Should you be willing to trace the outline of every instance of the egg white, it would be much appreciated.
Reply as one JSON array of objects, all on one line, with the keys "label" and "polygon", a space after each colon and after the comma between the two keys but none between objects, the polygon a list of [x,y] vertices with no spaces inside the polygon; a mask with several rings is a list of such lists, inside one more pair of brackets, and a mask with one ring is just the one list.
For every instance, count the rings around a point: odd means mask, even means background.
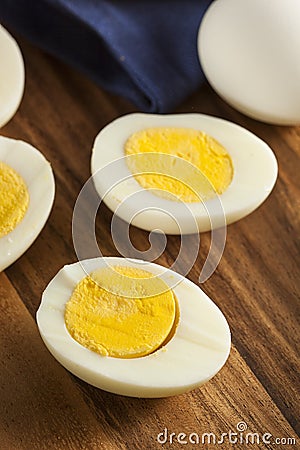
[{"label": "egg white", "polygon": [[300,2],[296,0],[275,0],[271,2],[267,0],[219,0],[211,3],[201,22],[198,35],[198,52],[201,65],[207,79],[213,88],[222,98],[239,111],[251,117],[269,123],[287,125],[300,124],[300,64],[299,60],[300,48],[299,30],[300,16]]},{"label": "egg white", "polygon": [[4,27],[0,25],[0,59],[1,63],[0,72],[0,127],[5,125],[10,120],[17,110],[23,96],[25,80],[25,73],[24,64],[21,52],[16,42],[10,34],[6,31]]},{"label": "egg white", "polygon": [[0,271],[2,271],[22,255],[36,239],[43,227],[50,213],[53,204],[55,192],[55,185],[53,173],[50,164],[38,150],[29,144],[22,141],[0,136],[0,160],[8,165],[21,175],[27,186],[29,194],[29,205],[24,217],[20,223],[8,234],[0,238]]},{"label": "egg white", "polygon": [[[116,257],[106,257],[87,260],[66,266],[57,273],[45,290],[37,314],[37,324],[44,343],[56,359],[69,371],[90,384],[107,391],[127,396],[144,397],[162,397],[176,395],[193,389],[209,380],[221,369],[229,356],[231,341],[229,327],[225,318],[219,309],[199,287],[177,273],[156,264],[143,261]],[[89,273],[108,264],[130,266],[145,269],[161,277],[171,287],[178,300],[180,315],[179,323],[175,335],[164,347],[145,357],[129,359],[125,359],[102,356],[86,348],[73,339],[65,326],[64,317],[65,306],[78,282]]]},{"label": "egg white", "polygon": [[[278,171],[276,158],[268,145],[252,133],[240,126],[225,120],[202,114],[187,114],[159,115],[134,113],[119,118],[112,122],[99,132],[95,140],[92,152],[91,169],[96,190],[106,205],[122,219],[136,226],[149,231],[159,229],[168,234],[187,234],[195,232],[202,232],[235,222],[251,213],[265,200],[272,190],[276,181]],[[143,189],[134,178],[127,166],[124,154],[124,144],[131,134],[149,127],[180,127],[191,128],[202,131],[213,137],[223,145],[231,157],[233,163],[234,173],[232,182],[223,194],[215,198],[202,203],[187,203],[170,201],[153,194],[150,190]]]}]

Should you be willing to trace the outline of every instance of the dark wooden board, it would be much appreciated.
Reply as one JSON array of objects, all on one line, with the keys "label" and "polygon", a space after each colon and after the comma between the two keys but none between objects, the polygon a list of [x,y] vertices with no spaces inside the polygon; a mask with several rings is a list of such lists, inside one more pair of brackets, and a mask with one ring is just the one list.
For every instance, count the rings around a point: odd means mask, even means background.
[{"label": "dark wooden board", "polygon": [[[43,231],[29,250],[0,276],[0,450],[39,449],[151,449],[162,448],[156,436],[167,427],[169,433],[215,433],[218,438],[222,433],[235,432],[238,422],[246,422],[248,432],[272,433],[271,443],[276,438],[297,438],[299,408],[299,352],[299,182],[300,127],[281,127],[264,124],[245,117],[227,106],[206,84],[174,112],[199,112],[221,117],[242,125],[266,141],[275,152],[279,165],[279,178],[272,194],[260,208],[248,217],[228,227],[227,243],[222,260],[215,273],[202,287],[223,311],[231,327],[233,344],[230,358],[219,374],[203,387],[187,394],[167,399],[133,399],[107,393],[92,387],[74,377],[57,363],[42,344],[35,322],[35,315],[43,291],[50,280],[63,265],[76,261],[71,234],[72,210],[81,188],[90,175],[90,157],[93,140],[100,129],[116,117],[136,110],[129,102],[105,92],[76,72],[22,40],[19,40],[26,62],[26,86],[24,98],[17,114],[1,131],[3,135],[25,140],[40,149],[51,162],[56,178],[56,197],[53,210]],[[110,236],[111,212],[102,205],[98,215],[96,231],[103,255],[118,255]],[[210,233],[201,235],[200,255],[188,276],[195,283],[210,243]],[[169,266],[178,254],[181,238],[172,236],[164,253],[156,262]],[[148,247],[148,232],[133,228],[134,241],[141,250]],[[174,444],[165,444],[164,448],[197,448],[193,444],[182,445],[174,440]],[[244,443],[231,444],[227,441],[219,447],[245,449]],[[275,448],[275,444],[261,443],[250,448]],[[213,448],[206,442],[200,448]],[[277,448],[291,448],[278,443]]]}]

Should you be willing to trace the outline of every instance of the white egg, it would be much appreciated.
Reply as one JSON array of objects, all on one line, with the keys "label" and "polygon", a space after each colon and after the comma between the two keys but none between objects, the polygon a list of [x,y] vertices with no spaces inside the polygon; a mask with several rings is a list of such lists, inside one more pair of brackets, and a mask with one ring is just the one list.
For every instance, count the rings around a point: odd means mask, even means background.
[{"label": "white egg", "polygon": [[24,179],[29,195],[29,203],[28,208],[23,218],[13,230],[9,233],[0,238],[0,271],[2,271],[22,255],[29,247],[37,237],[45,224],[51,210],[54,198],[55,190],[54,176],[49,162],[45,158],[36,148],[25,142],[0,136],[0,163],[4,163],[17,172]]},{"label": "white egg", "polygon": [[300,19],[300,0],[217,0],[210,5],[201,23],[198,38],[198,46],[200,62],[208,81],[221,97],[238,110],[251,117],[267,122],[286,125],[300,124],[300,39],[299,35]]},{"label": "white egg", "polygon": [[[257,208],[270,194],[277,178],[277,164],[275,156],[269,146],[256,136],[242,127],[225,120],[206,115],[198,114],[155,115],[138,113],[127,115],[117,119],[102,129],[96,138],[93,149],[91,163],[91,169],[96,190],[106,205],[118,216],[127,222],[146,230],[150,231],[159,229],[168,234],[185,234],[213,229],[236,221],[246,216]],[[124,157],[124,144],[133,133],[150,127],[177,127],[190,128],[203,131],[217,140],[224,146],[231,158],[233,165],[233,178],[227,189],[220,195],[204,202],[187,203],[168,200],[155,195],[148,189],[142,188],[130,171]]]},{"label": "white egg", "polygon": [[10,34],[0,25],[0,59],[1,63],[0,70],[0,127],[6,124],[10,120],[17,110],[21,101],[23,95],[25,80],[25,75],[24,64],[21,52],[16,42]]},{"label": "white egg", "polygon": [[[231,343],[230,332],[226,319],[218,308],[198,286],[180,275],[159,265],[142,261],[115,257],[97,258],[83,261],[84,269],[80,262],[66,266],[58,272],[43,293],[41,304],[37,312],[38,327],[44,342],[55,358],[72,373],[90,384],[107,391],[123,395],[141,397],[162,397],[180,394],[200,386],[211,378],[221,369],[228,357]],[[126,359],[100,355],[86,348],[73,339],[67,330],[64,319],[65,306],[71,295],[76,284],[89,273],[107,265],[113,265],[141,268],[161,277],[173,290],[179,305],[179,321],[175,334],[167,344],[153,353],[142,357]]]}]

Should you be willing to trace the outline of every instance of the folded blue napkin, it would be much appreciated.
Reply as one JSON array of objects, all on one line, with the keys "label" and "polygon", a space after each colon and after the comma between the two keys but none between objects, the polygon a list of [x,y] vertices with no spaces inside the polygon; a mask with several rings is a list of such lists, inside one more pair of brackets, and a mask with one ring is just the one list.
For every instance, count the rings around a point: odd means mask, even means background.
[{"label": "folded blue napkin", "polygon": [[3,25],[25,36],[37,45],[83,71],[106,90],[123,96],[130,100],[142,111],[155,112],[169,112],[200,86],[204,79],[198,60],[197,49],[197,34],[201,19],[211,0],[165,0],[160,1],[150,0],[115,1],[97,0],[0,0],[0,20]]}]

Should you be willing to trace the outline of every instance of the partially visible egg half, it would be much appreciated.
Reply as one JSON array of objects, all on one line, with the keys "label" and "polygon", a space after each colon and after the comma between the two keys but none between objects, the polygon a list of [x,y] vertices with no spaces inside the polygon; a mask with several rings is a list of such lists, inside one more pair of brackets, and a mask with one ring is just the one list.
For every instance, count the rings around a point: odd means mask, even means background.
[{"label": "partially visible egg half", "polygon": [[210,6],[201,21],[198,38],[198,47],[200,63],[210,84],[220,96],[236,109],[249,116],[270,123],[286,125],[300,124],[300,39],[299,35],[300,23],[300,0],[216,0]]},{"label": "partially visible egg half", "polygon": [[50,164],[38,150],[29,144],[22,141],[0,136],[0,272],[11,264],[26,251],[36,238],[42,229],[50,213],[54,198],[55,188],[54,177]]},{"label": "partially visible egg half", "polygon": [[198,286],[177,273],[156,264],[143,261],[116,257],[106,257],[87,260],[66,266],[57,273],[44,292],[40,306],[37,312],[37,324],[44,343],[56,359],[68,370],[90,384],[107,391],[127,396],[144,397],[162,397],[180,394],[198,387],[214,376],[225,363],[229,355],[231,342],[229,326],[224,316],[218,308]]},{"label": "partially visible egg half", "polygon": [[185,234],[205,231],[235,222],[252,212],[265,200],[272,190],[277,177],[277,164],[275,156],[269,146],[256,136],[242,127],[225,120],[200,114],[153,115],[140,113],[127,115],[117,119],[102,129],[96,138],[92,152],[91,169],[96,190],[107,206],[117,215],[129,223],[148,231],[160,230],[168,234]]},{"label": "partially visible egg half", "polygon": [[0,25],[0,127],[5,125],[12,117],[18,108],[23,95],[25,80],[25,75],[24,64],[21,52],[16,42],[10,34],[6,31],[4,27]]}]

